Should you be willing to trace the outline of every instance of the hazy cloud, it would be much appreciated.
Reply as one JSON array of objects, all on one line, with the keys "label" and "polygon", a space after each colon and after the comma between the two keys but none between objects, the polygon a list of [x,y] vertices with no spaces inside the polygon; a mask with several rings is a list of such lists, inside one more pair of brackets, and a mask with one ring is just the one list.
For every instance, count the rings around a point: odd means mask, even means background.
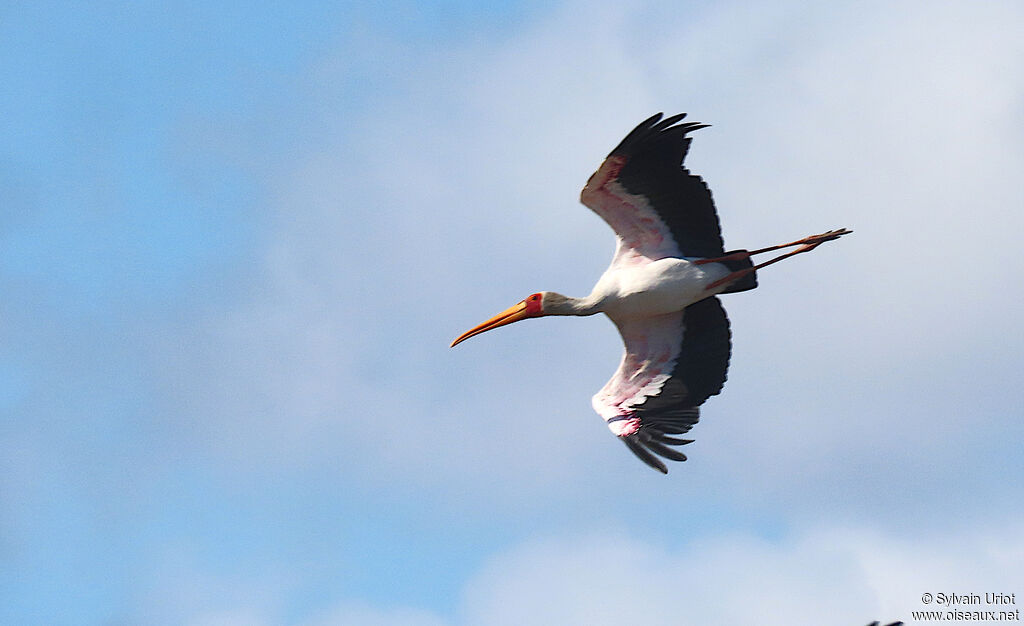
[{"label": "hazy cloud", "polygon": [[993,531],[979,530],[963,534],[895,537],[866,528],[823,528],[775,541],[743,534],[697,537],[682,551],[667,550],[636,537],[625,527],[571,538],[536,540],[498,556],[468,584],[464,607],[467,624],[563,623],[570,624],[742,624],[789,625],[797,623],[859,624],[875,619],[910,621],[911,611],[936,608],[922,603],[922,593],[983,593],[987,590],[1019,589],[1024,580],[1016,561],[1024,548],[1019,525]]},{"label": "hazy cloud", "polygon": [[[386,54],[376,63],[405,71],[371,114],[345,119],[343,137],[290,157],[274,184],[275,230],[247,297],[230,310],[209,310],[191,323],[195,338],[166,355],[173,387],[187,390],[200,440],[216,442],[217,452],[244,464],[333,464],[368,481],[458,486],[459,492],[543,495],[553,484],[577,479],[622,450],[597,443],[602,426],[587,410],[587,398],[613,371],[620,347],[609,323],[547,320],[485,336],[449,352],[446,341],[466,327],[539,288],[585,294],[610,257],[611,233],[575,201],[579,187],[604,154],[634,122],[655,109],[685,109],[716,126],[697,137],[689,162],[715,190],[729,244],[756,247],[838,226],[854,227],[854,236],[767,272],[758,291],[729,299],[736,351],[726,393],[710,402],[698,435],[727,485],[753,480],[757,490],[804,489],[824,475],[854,490],[863,482],[847,474],[932,473],[936,459],[955,447],[979,452],[993,443],[978,432],[1021,432],[998,408],[1008,396],[1020,341],[1008,326],[1021,305],[1011,285],[1021,262],[1007,251],[1022,218],[1009,208],[1018,196],[1020,117],[1008,103],[1021,95],[1021,72],[1011,72],[1022,46],[1011,27],[1020,10],[1012,5],[887,8],[884,20],[864,20],[851,6],[805,13],[794,6],[746,13],[733,5],[701,12],[699,21],[654,7],[635,15],[605,7],[580,24],[573,4],[506,40]],[[329,59],[317,68],[314,85],[327,85],[348,66]],[[309,86],[318,111],[330,111],[335,92]],[[659,14],[660,28],[645,32],[647,14]],[[308,124],[339,125],[325,113]]]},{"label": "hazy cloud", "polygon": [[[2,521],[14,547],[68,580],[99,572],[98,555],[115,563],[128,614],[146,623],[452,624],[549,623],[791,623],[793,616],[828,615],[852,624],[906,617],[924,591],[1021,591],[1020,471],[1021,271],[1020,255],[1024,56],[1019,3],[704,4],[681,12],[675,2],[623,7],[572,2],[506,30],[445,41],[401,37],[372,21],[273,90],[293,95],[214,119],[181,118],[175,150],[188,184],[218,188],[203,162],[228,163],[263,186],[251,205],[253,254],[187,257],[185,287],[131,300],[110,318],[71,319],[42,289],[12,283],[0,335],[38,375],[29,382],[12,375],[3,401],[25,416],[4,432]],[[714,124],[697,135],[687,161],[713,188],[729,247],[758,247],[846,225],[854,235],[764,272],[759,290],[727,299],[735,349],[724,394],[708,401],[688,461],[663,478],[636,462],[591,412],[588,399],[614,371],[622,345],[604,318],[541,320],[491,333],[449,350],[454,335],[536,290],[586,294],[612,255],[612,233],[576,200],[585,178],[630,127],[658,109]],[[411,576],[379,603],[364,590],[412,566],[448,582]],[[84,534],[91,540],[71,568],[51,554]],[[107,283],[103,303],[123,297],[117,280]]]}]

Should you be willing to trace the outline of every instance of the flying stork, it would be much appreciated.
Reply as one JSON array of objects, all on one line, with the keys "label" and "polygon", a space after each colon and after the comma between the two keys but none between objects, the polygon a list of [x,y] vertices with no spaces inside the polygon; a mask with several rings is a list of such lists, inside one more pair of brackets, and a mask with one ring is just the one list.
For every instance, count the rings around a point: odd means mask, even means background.
[{"label": "flying stork", "polygon": [[[757,286],[757,270],[851,232],[846,229],[833,230],[784,244],[753,250],[725,251],[711,194],[703,180],[682,166],[691,141],[688,133],[708,126],[695,122],[681,123],[686,113],[663,118],[661,112],[640,123],[614,148],[582,189],[581,200],[615,231],[617,247],[610,265],[587,297],[575,298],[552,292],[538,292],[459,336],[451,343],[452,347],[478,334],[524,319],[553,315],[587,316],[604,312],[618,328],[626,349],[616,373],[592,399],[592,405],[616,437],[646,464],[665,474],[668,468],[658,457],[684,462],[688,457],[674,447],[694,441],[673,436],[687,433],[698,420],[700,404],[720,392],[725,382],[731,347],[729,321],[717,295],[751,290]],[[793,246],[793,250],[755,266],[751,256]]]}]

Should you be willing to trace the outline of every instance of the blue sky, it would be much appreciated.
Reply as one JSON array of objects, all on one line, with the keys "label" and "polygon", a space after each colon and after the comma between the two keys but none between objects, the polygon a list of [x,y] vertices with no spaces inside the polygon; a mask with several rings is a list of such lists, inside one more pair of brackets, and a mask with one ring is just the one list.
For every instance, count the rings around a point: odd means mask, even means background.
[{"label": "blue sky", "polygon": [[[26,624],[450,625],[553,623],[741,624],[858,623],[910,617],[924,591],[1024,593],[1023,459],[1020,254],[1024,115],[1024,11],[1014,2],[836,3],[810,9],[799,3],[407,3],[269,5],[98,3],[88,8],[21,2],[0,8],[0,501],[0,622]],[[735,349],[725,393],[707,402],[688,461],[663,478],[636,462],[590,411],[589,398],[613,372],[622,346],[605,318],[531,321],[447,349],[456,334],[536,290],[585,295],[612,255],[608,228],[575,200],[602,156],[637,122],[659,109],[706,122],[687,160],[715,191],[728,247],[758,247],[845,225],[854,235],[764,273],[759,290],[727,299]]]}]

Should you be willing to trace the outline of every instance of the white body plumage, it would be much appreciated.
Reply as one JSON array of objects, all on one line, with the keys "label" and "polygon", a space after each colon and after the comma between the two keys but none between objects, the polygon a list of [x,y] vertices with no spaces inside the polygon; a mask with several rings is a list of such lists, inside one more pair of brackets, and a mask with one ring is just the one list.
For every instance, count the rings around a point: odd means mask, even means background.
[{"label": "white body plumage", "polygon": [[665,258],[644,264],[625,264],[615,261],[599,279],[588,299],[601,302],[600,310],[614,320],[640,316],[646,317],[681,311],[691,304],[726,289],[726,284],[708,291],[706,286],[728,275],[731,271],[720,263],[696,264],[685,258]]}]

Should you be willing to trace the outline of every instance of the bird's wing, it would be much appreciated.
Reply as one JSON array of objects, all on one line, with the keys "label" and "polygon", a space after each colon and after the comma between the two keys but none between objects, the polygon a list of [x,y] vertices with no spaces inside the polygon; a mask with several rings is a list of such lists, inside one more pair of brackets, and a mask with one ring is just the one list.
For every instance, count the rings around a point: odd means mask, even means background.
[{"label": "bird's wing", "polygon": [[681,312],[657,316],[615,321],[625,344],[625,354],[618,370],[591,402],[610,428],[643,462],[666,474],[668,469],[658,456],[683,462],[687,456],[672,447],[691,442],[673,437],[688,432],[699,419],[699,407],[708,397],[719,393],[725,381],[730,354],[730,332],[728,319],[718,298],[710,297],[691,305]]},{"label": "bird's wing", "polygon": [[716,257],[724,254],[719,222],[710,191],[701,178],[691,174],[682,165],[691,141],[687,133],[708,126],[697,123],[676,124],[686,116],[681,114],[662,119],[662,114],[658,113],[640,124],[614,149],[591,177],[581,193],[581,201],[606,221],[618,235],[619,244],[618,255],[630,255],[653,260],[666,257]]}]

